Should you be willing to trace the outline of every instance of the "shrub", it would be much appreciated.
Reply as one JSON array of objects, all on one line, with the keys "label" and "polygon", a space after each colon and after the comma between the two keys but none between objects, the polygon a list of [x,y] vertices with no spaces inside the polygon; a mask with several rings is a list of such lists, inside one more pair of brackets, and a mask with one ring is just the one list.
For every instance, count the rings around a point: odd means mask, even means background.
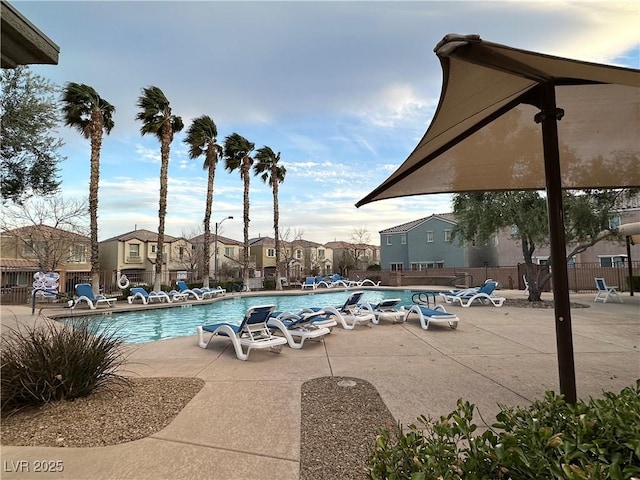
[{"label": "shrub", "polygon": [[393,431],[381,430],[378,435],[374,451],[369,460],[369,478],[374,479],[413,479],[418,480],[441,479],[528,479],[555,478],[576,480],[589,479],[631,479],[640,476],[640,379],[634,386],[623,389],[620,394],[605,392],[602,399],[592,399],[587,403],[567,404],[562,397],[547,391],[543,400],[537,401],[527,408],[513,408],[500,405],[500,411],[492,428],[479,435],[472,435],[477,427],[472,421],[474,405],[458,400],[456,410],[434,421],[423,416],[418,419],[424,429],[410,425],[406,434],[399,424]]},{"label": "shrub", "polygon": [[265,278],[263,281],[263,288],[266,290],[275,290],[276,288],[276,280],[272,278]]},{"label": "shrub", "polygon": [[38,406],[52,401],[69,400],[90,395],[97,388],[110,388],[117,385],[128,385],[129,381],[115,372],[126,362],[121,349],[123,341],[112,328],[110,333],[93,335],[87,320],[78,319],[74,326],[47,321],[38,326],[20,326],[15,329],[9,329],[1,338],[2,362],[0,373],[2,412],[10,412],[29,406]]}]

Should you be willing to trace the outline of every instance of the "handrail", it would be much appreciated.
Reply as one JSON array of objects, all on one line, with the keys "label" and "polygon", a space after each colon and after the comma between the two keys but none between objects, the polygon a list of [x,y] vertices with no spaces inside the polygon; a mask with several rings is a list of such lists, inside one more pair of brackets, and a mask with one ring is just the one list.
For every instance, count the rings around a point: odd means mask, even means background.
[{"label": "handrail", "polygon": [[420,291],[412,294],[412,303],[419,305],[425,305],[430,308],[430,297],[432,297],[434,305],[436,304],[436,298],[439,292],[433,291]]},{"label": "handrail", "polygon": [[34,288],[32,292],[32,316],[35,312],[35,305],[36,293],[40,291],[46,292],[50,295],[54,295],[57,298],[61,298],[70,299],[68,294],[59,293],[56,289],[40,287],[38,288]]}]

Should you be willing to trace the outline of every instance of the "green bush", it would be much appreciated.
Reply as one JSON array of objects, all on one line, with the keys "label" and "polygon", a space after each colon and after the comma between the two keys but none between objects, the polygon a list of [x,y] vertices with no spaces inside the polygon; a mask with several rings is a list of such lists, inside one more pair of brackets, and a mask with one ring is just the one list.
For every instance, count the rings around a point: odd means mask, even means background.
[{"label": "green bush", "polygon": [[115,372],[126,362],[121,349],[123,341],[112,328],[111,333],[93,334],[87,320],[78,319],[73,327],[48,320],[38,326],[20,326],[14,329],[10,328],[2,337],[0,344],[2,352],[2,362],[0,376],[2,412],[10,412],[29,406],[39,406],[52,401],[69,400],[87,396],[97,389],[128,385],[130,381]]},{"label": "green bush", "polygon": [[266,290],[275,290],[276,288],[276,280],[272,278],[265,278],[263,281],[263,288]]},{"label": "green bush", "polygon": [[374,479],[448,480],[453,479],[568,479],[572,480],[631,479],[640,477],[640,379],[634,386],[623,389],[620,394],[605,392],[602,399],[592,399],[587,403],[567,404],[562,397],[547,391],[543,400],[537,401],[528,408],[514,408],[501,405],[496,424],[480,435],[473,434],[477,427],[472,421],[474,405],[458,400],[456,410],[438,420],[427,419],[423,416],[418,419],[423,428],[410,425],[405,433],[400,425],[391,431],[384,429],[378,433],[374,452],[369,459],[369,478]]}]

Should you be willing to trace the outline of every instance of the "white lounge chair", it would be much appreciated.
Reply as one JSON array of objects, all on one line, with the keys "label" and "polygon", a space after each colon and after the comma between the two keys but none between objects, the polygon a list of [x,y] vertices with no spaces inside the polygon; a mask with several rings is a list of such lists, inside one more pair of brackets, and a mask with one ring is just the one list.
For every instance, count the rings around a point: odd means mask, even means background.
[{"label": "white lounge chair", "polygon": [[447,324],[452,329],[456,329],[458,325],[459,319],[455,314],[447,312],[445,308],[441,305],[436,305],[433,309],[423,305],[414,304],[406,308],[406,319],[408,320],[412,314],[418,315],[421,326],[424,330],[428,330],[430,323],[443,324]]},{"label": "white lounge chair", "polygon": [[327,314],[335,317],[344,329],[354,329],[357,324],[371,324],[375,319],[375,315],[364,308],[360,305],[364,291],[357,291],[350,294],[343,306],[311,307],[303,309],[304,312],[315,312],[322,310]]},{"label": "white lounge chair", "polygon": [[117,298],[108,298],[102,294],[94,295],[93,293],[91,284],[75,284],[75,293],[76,297],[73,301],[73,304],[69,307],[73,309],[82,302],[86,302],[91,310],[95,310],[98,306],[106,304],[107,306],[112,307],[116,304]]},{"label": "white lounge chair", "polygon": [[316,312],[301,312],[297,314],[290,312],[273,312],[267,322],[269,327],[280,332],[285,337],[290,348],[301,349],[305,340],[309,339],[318,341],[331,332],[329,325],[334,327],[337,323],[333,320],[324,316],[325,312],[321,310]]},{"label": "white lounge chair", "polygon": [[618,286],[607,286],[604,278],[600,277],[596,277],[595,280],[597,291],[597,293],[594,299],[594,302],[601,301],[605,303],[611,298],[616,298],[620,303],[624,303],[620,295],[617,290]]},{"label": "white lounge chair", "polygon": [[365,302],[362,304],[363,308],[373,313],[375,317],[372,321],[374,324],[378,324],[380,320],[390,320],[394,323],[403,322],[406,320],[406,311],[396,309],[402,299],[398,298],[395,298],[393,299],[386,299],[382,300],[376,304],[373,304]]},{"label": "white lounge chair", "polygon": [[130,291],[132,295],[128,296],[127,301],[131,305],[135,300],[140,299],[144,305],[151,303],[154,301],[171,303],[171,299],[169,295],[165,292],[154,292],[156,291],[147,292],[144,288],[140,287],[133,287]]},{"label": "white lounge chair", "polygon": [[[247,360],[251,349],[267,349],[279,354],[283,345],[287,343],[287,339],[283,337],[272,335],[267,322],[274,309],[274,305],[265,305],[263,306],[255,306],[248,309],[240,324],[221,322],[197,327],[198,339],[198,345],[205,350],[214,337],[225,337],[231,340],[237,358],[241,360]],[[212,333],[208,341],[204,342],[204,332]]]},{"label": "white lounge chair", "polygon": [[497,286],[497,282],[493,281],[488,281],[476,291],[472,290],[459,292],[458,294],[443,295],[447,303],[454,304],[458,303],[463,307],[470,307],[475,302],[486,305],[491,304],[496,307],[501,307],[506,300],[506,297],[497,297],[492,294]]},{"label": "white lounge chair", "polygon": [[302,283],[301,288],[303,289],[310,288],[314,290],[316,289],[316,286],[315,277],[309,276],[310,277],[306,277],[304,282]]},{"label": "white lounge chair", "polygon": [[184,281],[180,280],[175,283],[181,293],[189,296],[193,296],[197,300],[201,300],[205,298],[210,298],[216,295],[213,291],[205,290],[198,288],[189,288],[187,284]]}]

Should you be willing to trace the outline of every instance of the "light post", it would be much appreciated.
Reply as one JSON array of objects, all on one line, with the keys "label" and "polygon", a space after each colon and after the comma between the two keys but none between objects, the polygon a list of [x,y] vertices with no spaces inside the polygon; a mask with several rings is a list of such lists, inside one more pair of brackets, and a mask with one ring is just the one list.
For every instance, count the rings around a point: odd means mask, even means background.
[{"label": "light post", "polygon": [[219,222],[215,222],[214,245],[214,281],[218,281],[218,248],[217,244],[218,238],[218,231],[219,227],[225,220],[229,219],[233,219],[233,216],[229,216],[224,218]]}]

